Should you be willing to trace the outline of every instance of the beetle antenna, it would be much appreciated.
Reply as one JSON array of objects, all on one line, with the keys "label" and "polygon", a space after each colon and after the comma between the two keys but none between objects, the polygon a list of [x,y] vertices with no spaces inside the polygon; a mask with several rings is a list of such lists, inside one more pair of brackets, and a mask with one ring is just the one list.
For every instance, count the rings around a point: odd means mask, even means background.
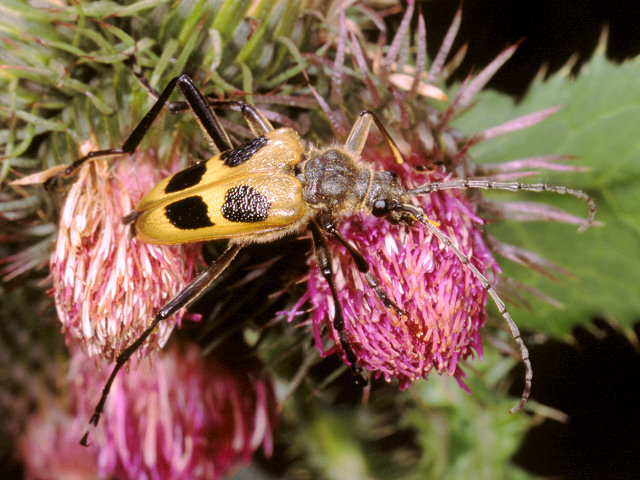
[{"label": "beetle antenna", "polygon": [[522,191],[541,192],[551,192],[563,195],[569,195],[585,201],[589,209],[588,219],[579,227],[579,232],[583,231],[594,223],[594,218],[596,211],[595,203],[591,197],[582,190],[575,189],[560,185],[552,185],[544,183],[531,184],[518,182],[499,182],[490,180],[472,179],[458,179],[449,181],[428,183],[406,191],[410,195],[423,195],[446,189],[468,189],[472,188],[492,190]]},{"label": "beetle antenna", "polygon": [[466,266],[479,281],[492,298],[500,313],[509,327],[513,338],[520,349],[521,357],[525,367],[525,385],[519,402],[509,411],[512,413],[519,411],[525,404],[530,394],[531,390],[533,372],[528,350],[521,336],[519,329],[508,312],[506,306],[499,296],[487,277],[479,271],[465,254],[452,243],[451,239],[428,220],[423,210],[416,206],[408,204],[400,204],[394,207],[394,208],[400,211],[407,213],[425,226],[458,257],[462,264]]}]

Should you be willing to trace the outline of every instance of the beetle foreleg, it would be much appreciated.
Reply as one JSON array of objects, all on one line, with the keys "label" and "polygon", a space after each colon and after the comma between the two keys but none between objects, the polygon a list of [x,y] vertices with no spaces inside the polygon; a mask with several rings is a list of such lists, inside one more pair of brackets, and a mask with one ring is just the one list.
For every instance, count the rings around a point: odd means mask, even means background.
[{"label": "beetle foreleg", "polygon": [[369,264],[362,254],[358,251],[356,247],[347,240],[338,230],[335,224],[332,220],[323,222],[323,226],[327,232],[334,236],[347,250],[354,260],[358,269],[363,275],[367,283],[387,309],[392,308],[399,317],[405,313],[392,301],[384,290],[380,285],[376,277],[371,273]]},{"label": "beetle foreleg", "polygon": [[401,164],[405,162],[399,149],[386,129],[380,121],[374,112],[365,110],[361,112],[359,117],[353,126],[344,146],[348,150],[356,157],[360,155],[366,142],[371,126],[372,120],[378,128],[391,151],[397,163]]}]

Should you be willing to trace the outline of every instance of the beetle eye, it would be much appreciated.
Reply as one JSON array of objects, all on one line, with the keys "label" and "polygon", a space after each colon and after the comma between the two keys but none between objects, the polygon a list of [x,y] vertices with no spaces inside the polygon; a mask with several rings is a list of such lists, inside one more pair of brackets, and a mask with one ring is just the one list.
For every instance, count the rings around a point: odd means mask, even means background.
[{"label": "beetle eye", "polygon": [[384,216],[388,214],[390,209],[389,206],[388,202],[384,199],[378,199],[373,203],[372,212],[373,215],[379,217]]}]

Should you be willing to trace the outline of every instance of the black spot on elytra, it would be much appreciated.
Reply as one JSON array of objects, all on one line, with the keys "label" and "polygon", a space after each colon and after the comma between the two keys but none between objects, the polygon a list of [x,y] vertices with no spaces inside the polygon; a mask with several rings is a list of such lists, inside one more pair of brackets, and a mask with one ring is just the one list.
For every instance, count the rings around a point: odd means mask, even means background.
[{"label": "black spot on elytra", "polygon": [[180,191],[196,185],[199,183],[206,171],[206,162],[200,162],[189,167],[175,174],[169,181],[165,188],[165,193],[172,193]]},{"label": "black spot on elytra", "polygon": [[221,153],[220,158],[227,166],[234,167],[242,164],[249,160],[262,148],[268,143],[268,139],[263,136],[259,136],[247,143],[240,145],[233,149]]},{"label": "black spot on elytra", "polygon": [[269,210],[271,205],[267,198],[252,187],[245,185],[239,185],[228,190],[225,196],[225,200],[222,206],[221,212],[224,218],[232,222],[242,222],[247,223],[263,221],[267,219]]},{"label": "black spot on elytra", "polygon": [[191,196],[174,202],[165,207],[165,214],[168,220],[177,228],[183,230],[190,230],[212,226],[215,224],[211,221],[208,215],[208,208],[201,196]]}]

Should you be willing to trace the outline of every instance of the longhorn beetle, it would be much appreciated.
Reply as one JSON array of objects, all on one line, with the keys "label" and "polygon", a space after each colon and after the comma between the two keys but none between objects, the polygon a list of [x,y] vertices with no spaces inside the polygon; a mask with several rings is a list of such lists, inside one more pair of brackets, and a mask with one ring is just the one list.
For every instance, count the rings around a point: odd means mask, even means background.
[{"label": "longhorn beetle", "polygon": [[[90,429],[98,423],[113,382],[118,372],[160,323],[191,303],[208,288],[233,260],[244,245],[272,241],[287,234],[311,231],[318,267],[328,283],[335,308],[334,326],[356,382],[364,385],[365,380],[344,328],[344,320],[333,279],[330,256],[325,236],[329,235],[345,246],[366,281],[386,307],[401,315],[403,310],[393,303],[370,272],[368,263],[355,246],[343,237],[337,227],[337,220],[344,215],[364,210],[393,222],[418,223],[430,230],[475,276],[493,299],[520,350],[525,367],[525,384],[520,401],[511,411],[518,411],[525,403],[531,390],[532,370],[528,352],[517,327],[491,283],[418,206],[411,203],[411,198],[445,189],[465,189],[469,188],[555,192],[583,199],[589,206],[588,225],[595,214],[595,204],[585,192],[561,186],[467,179],[430,183],[411,189],[404,189],[396,173],[377,170],[361,162],[360,157],[373,122],[378,127],[397,162],[404,162],[399,149],[375,114],[369,111],[361,112],[343,146],[317,147],[303,142],[292,128],[274,129],[268,120],[253,106],[236,100],[217,100],[203,95],[185,73],[172,79],[161,93],[154,90],[140,72],[134,73],[156,101],[120,148],[93,151],[74,162],[59,174],[66,177],[88,160],[133,153],[152,124],[165,106],[173,113],[192,110],[216,153],[210,159],[196,163],[163,180],[144,196],[133,212],[123,218],[140,240],[156,244],[173,244],[228,239],[228,247],[210,267],[199,275],[172,300],[161,308],[146,330],[118,356],[81,443],[86,446]],[[213,108],[239,111],[256,138],[234,148],[214,112]],[[176,86],[187,101],[167,102]]]}]

